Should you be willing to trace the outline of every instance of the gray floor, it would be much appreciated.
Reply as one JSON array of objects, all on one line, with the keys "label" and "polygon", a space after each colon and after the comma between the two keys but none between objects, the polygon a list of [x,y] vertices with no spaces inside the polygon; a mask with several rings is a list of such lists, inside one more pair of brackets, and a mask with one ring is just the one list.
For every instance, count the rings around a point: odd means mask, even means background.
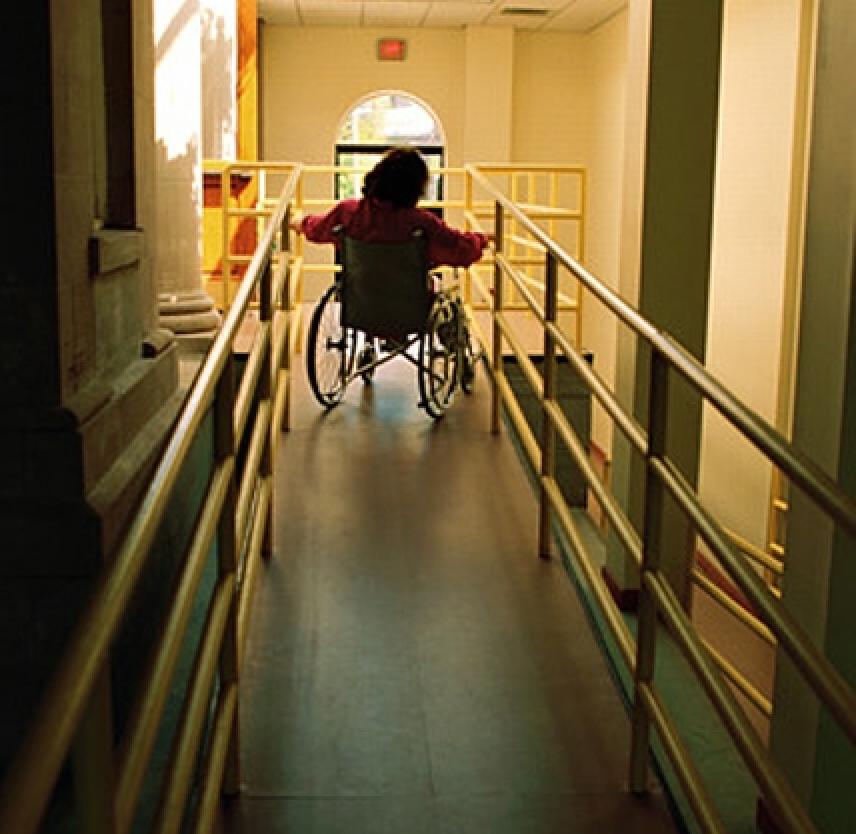
[{"label": "gray floor", "polygon": [[342,406],[324,416],[300,383],[292,430],[281,447],[277,468],[276,558],[260,573],[244,675],[241,708],[244,788],[239,799],[227,806],[221,828],[228,834],[438,832],[618,832],[630,834],[675,831],[658,791],[639,801],[624,790],[629,733],[626,715],[575,595],[558,561],[544,562],[535,556],[536,507],[509,440],[488,433],[487,382],[480,378],[475,396],[457,401],[444,420],[434,423],[417,408],[413,369],[400,361],[380,370],[372,389],[354,384]]}]

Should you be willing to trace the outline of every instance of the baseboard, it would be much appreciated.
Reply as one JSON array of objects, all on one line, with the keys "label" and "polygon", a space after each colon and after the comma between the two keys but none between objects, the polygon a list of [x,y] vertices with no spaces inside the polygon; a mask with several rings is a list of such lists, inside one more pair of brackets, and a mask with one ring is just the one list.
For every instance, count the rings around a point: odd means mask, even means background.
[{"label": "baseboard", "polygon": [[618,609],[623,612],[634,612],[638,610],[639,592],[638,588],[622,588],[607,566],[601,567],[601,575]]}]

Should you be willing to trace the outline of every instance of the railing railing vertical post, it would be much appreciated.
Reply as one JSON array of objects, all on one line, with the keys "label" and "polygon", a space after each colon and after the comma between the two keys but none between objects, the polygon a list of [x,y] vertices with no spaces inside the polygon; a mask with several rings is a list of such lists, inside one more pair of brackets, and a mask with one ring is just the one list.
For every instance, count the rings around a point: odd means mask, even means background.
[{"label": "railing railing vertical post", "polygon": [[[273,315],[272,292],[273,270],[273,252],[269,250],[260,282],[260,319],[262,326],[268,328],[267,353],[262,372],[259,379],[258,392],[259,408],[266,402],[270,408],[268,413],[272,414],[272,374],[279,371],[273,367]],[[259,468],[260,481],[271,478],[273,469],[271,425],[266,433]],[[272,551],[273,501],[269,501],[262,550],[263,557],[269,557]]]},{"label": "railing railing vertical post", "polygon": [[[551,558],[551,521],[552,517],[550,501],[546,486],[547,479],[553,478],[555,473],[556,441],[556,432],[552,421],[548,415],[546,408],[542,408],[541,474],[539,489],[539,555],[543,558]],[[544,404],[555,401],[556,389],[556,362],[555,339],[549,328],[545,327],[543,345],[543,398]],[[557,319],[558,265],[556,258],[552,253],[547,253],[545,265],[545,322],[555,324]]]},{"label": "railing railing vertical post", "polygon": [[[214,442],[215,464],[218,465],[235,456],[234,412],[235,404],[235,363],[231,348],[218,385],[214,405]],[[217,537],[218,568],[221,582],[229,575],[237,573],[236,510],[237,497],[236,478],[234,473],[223,504],[222,513],[218,524]],[[221,690],[225,691],[228,686],[238,682],[239,670],[238,622],[239,602],[239,590],[236,586],[233,596],[219,660]],[[232,795],[240,790],[240,765],[239,761],[240,733],[238,719],[239,711],[236,706],[223,780],[223,792]]]},{"label": "railing railing vertical post", "polygon": [[112,702],[109,668],[105,665],[101,670],[95,683],[76,735],[72,750],[76,810],[79,830],[99,834],[112,834],[116,831],[114,807],[114,782]]},{"label": "railing railing vertical post", "polygon": [[665,457],[668,407],[668,362],[654,349],[651,356],[651,367],[648,414],[648,440],[644,514],[643,547],[640,583],[636,666],[629,781],[631,792],[642,793],[647,789],[647,767],[650,739],[650,721],[641,691],[643,687],[651,687],[654,674],[658,615],[655,601],[646,584],[646,577],[658,571],[660,560],[662,513],[665,490],[652,465],[652,461]]},{"label": "railing railing vertical post", "polygon": [[499,256],[503,248],[503,207],[498,200],[495,204],[495,253],[493,299],[492,346],[492,360],[494,379],[491,402],[491,433],[498,434],[500,430],[501,410],[501,398],[499,382],[504,371],[502,353],[502,332],[498,319],[503,307],[503,287],[504,281]]},{"label": "railing railing vertical post", "polygon": [[291,352],[292,328],[296,326],[293,320],[292,285],[290,228],[291,216],[291,208],[289,204],[284,215],[281,233],[282,237],[281,257],[285,259],[285,277],[279,305],[284,314],[285,342],[282,360],[282,368],[286,371],[285,378],[286,390],[284,394],[285,401],[281,426],[274,427],[275,431],[289,431],[290,425],[292,382],[292,357]]},{"label": "railing railing vertical post", "polygon": [[[465,210],[467,217],[471,217],[473,210],[473,184],[472,177],[469,170],[464,169],[464,198]],[[465,304],[471,305],[472,301],[472,282],[470,268],[464,270],[465,279],[463,296]],[[466,227],[470,227],[469,220]]]},{"label": "railing railing vertical post", "polygon": [[[577,250],[576,257],[580,263],[585,263],[585,222],[587,207],[586,171],[582,168],[579,173],[580,191],[580,206],[578,222]],[[577,303],[576,318],[576,349],[582,349],[583,310],[585,297],[582,281],[576,280],[576,299]]]},{"label": "railing railing vertical post", "polygon": [[227,164],[221,172],[221,205],[222,209],[221,220],[222,247],[221,262],[221,305],[224,313],[228,310],[230,299],[229,284],[231,280],[230,242],[230,228],[229,205],[231,197],[231,167]]}]

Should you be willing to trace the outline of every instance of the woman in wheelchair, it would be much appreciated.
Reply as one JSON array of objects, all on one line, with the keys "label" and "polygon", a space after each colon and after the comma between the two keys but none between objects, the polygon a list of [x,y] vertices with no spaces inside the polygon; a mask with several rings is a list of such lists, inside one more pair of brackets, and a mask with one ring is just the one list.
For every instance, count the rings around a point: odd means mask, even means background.
[{"label": "woman in wheelchair", "polygon": [[[359,376],[368,384],[377,366],[399,355],[417,365],[421,405],[434,418],[442,417],[459,384],[466,393],[473,389],[474,359],[462,304],[451,291],[437,290],[429,269],[440,266],[467,267],[479,259],[492,236],[453,229],[432,213],[417,206],[430,177],[424,159],[415,148],[398,148],[388,151],[364,179],[363,198],[343,200],[325,214],[305,216],[290,223],[290,227],[314,243],[334,243],[342,269],[335,283],[322,295],[311,317],[307,347],[308,377],[315,397],[328,409],[339,403],[349,382]],[[410,349],[418,345],[418,359]]]}]

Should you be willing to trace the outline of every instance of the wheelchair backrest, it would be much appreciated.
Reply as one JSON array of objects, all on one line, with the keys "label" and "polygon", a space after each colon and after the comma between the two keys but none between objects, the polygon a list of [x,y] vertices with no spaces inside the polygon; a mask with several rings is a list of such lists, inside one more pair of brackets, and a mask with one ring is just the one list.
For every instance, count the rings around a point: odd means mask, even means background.
[{"label": "wheelchair backrest", "polygon": [[373,336],[400,337],[424,330],[432,302],[432,297],[426,260],[424,234],[419,232],[410,240],[400,243],[379,243],[358,241],[344,235],[340,251],[342,266],[342,324],[360,329]]}]

